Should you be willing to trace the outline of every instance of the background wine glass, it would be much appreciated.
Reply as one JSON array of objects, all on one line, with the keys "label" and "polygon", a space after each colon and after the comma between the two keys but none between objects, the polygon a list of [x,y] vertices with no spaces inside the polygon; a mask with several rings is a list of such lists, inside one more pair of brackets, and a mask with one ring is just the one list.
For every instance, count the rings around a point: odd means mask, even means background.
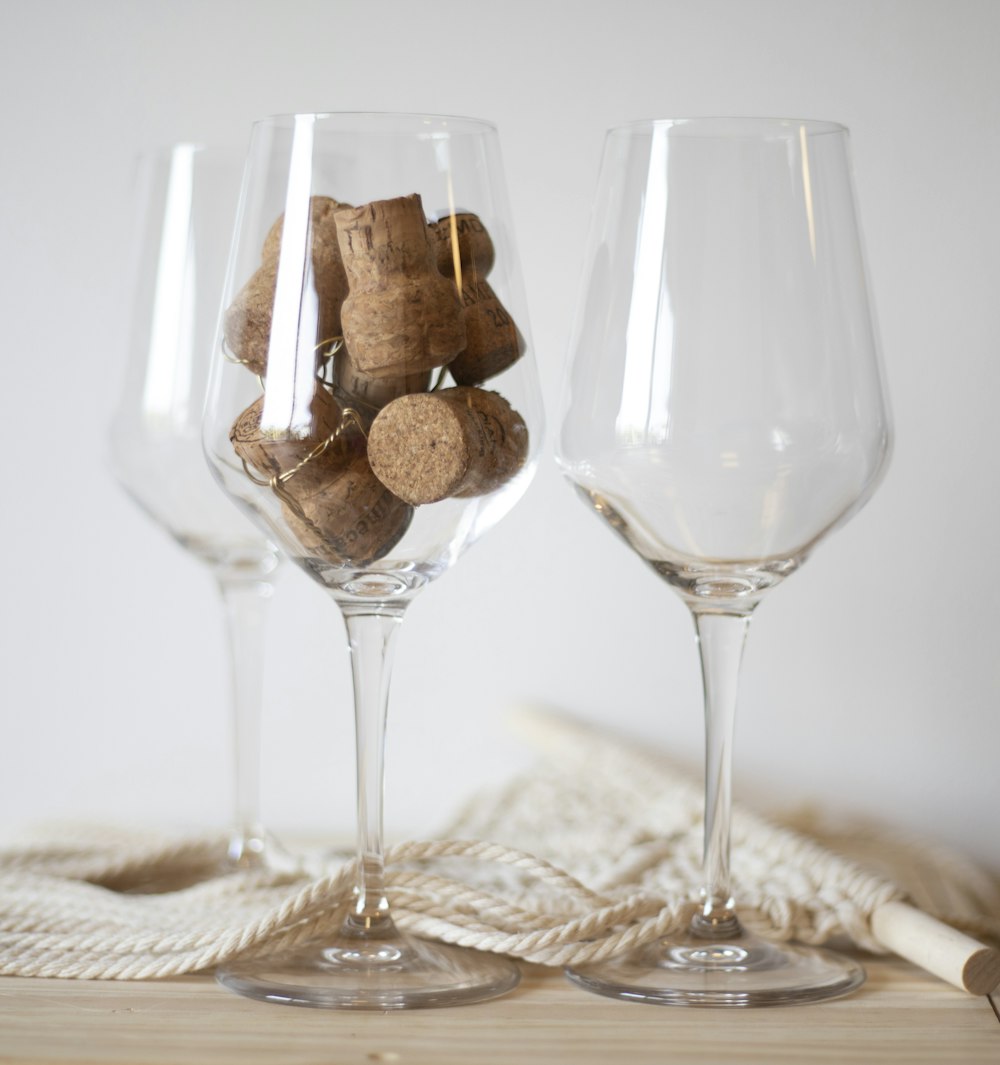
[{"label": "background wine glass", "polygon": [[848,992],[864,979],[859,966],[825,952],[766,944],[745,933],[736,916],[729,881],[730,764],[739,667],[747,626],[762,596],[799,568],[819,541],[857,512],[876,487],[889,457],[889,423],[852,187],[847,130],[833,123],[745,119],[650,121],[610,131],[606,141],[590,238],[587,281],[579,304],[558,453],[559,464],[584,499],[684,600],[693,614],[702,664],[706,720],[705,878],[701,905],[687,934],[601,965],[582,966],[569,974],[580,984],[602,994],[660,1003],[744,1006],[815,1000]]},{"label": "background wine glass", "polygon": [[[534,472],[542,431],[542,415],[495,128],[483,122],[431,116],[323,114],[271,118],[254,124],[204,432],[206,450],[221,485],[335,600],[345,620],[351,655],[356,715],[358,806],[357,884],[340,936],[289,958],[252,960],[220,973],[223,984],[249,997],[331,1008],[383,1009],[447,1005],[493,997],[514,987],[519,971],[508,959],[401,936],[392,923],[384,883],[382,831],[383,745],[390,669],[396,632],[411,600],[517,503]],[[442,669],[447,663],[447,634],[441,634]]]},{"label": "background wine glass", "polygon": [[265,614],[280,556],[277,547],[220,494],[205,463],[201,440],[201,421],[218,310],[244,158],[243,152],[181,144],[142,156],[138,162],[133,274],[135,279],[124,386],[111,428],[111,461],[118,480],[148,516],[211,570],[222,598],[230,655],[235,802],[226,854],[220,856],[220,870],[252,866],[277,858],[281,851],[263,827],[259,812],[259,762]]}]

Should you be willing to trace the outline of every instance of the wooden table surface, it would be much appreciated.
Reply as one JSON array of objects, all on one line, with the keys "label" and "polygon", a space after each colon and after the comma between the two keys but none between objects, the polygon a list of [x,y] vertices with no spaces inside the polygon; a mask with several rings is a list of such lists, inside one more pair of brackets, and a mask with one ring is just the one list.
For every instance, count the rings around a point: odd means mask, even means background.
[{"label": "wooden table surface", "polygon": [[746,1065],[882,1063],[951,1065],[1000,1063],[1000,1000],[967,995],[897,959],[864,959],[869,982],[851,997],[819,1005],[755,1010],[685,1009],[620,1002],[591,995],[567,983],[558,971],[525,965],[521,987],[502,999],[472,1006],[378,1014],[340,1012],[265,1004],[235,996],[201,975],[153,982],[101,982],[0,977],[0,1058],[1,1062],[124,1065],[374,1065],[654,1065],[716,1062]]}]

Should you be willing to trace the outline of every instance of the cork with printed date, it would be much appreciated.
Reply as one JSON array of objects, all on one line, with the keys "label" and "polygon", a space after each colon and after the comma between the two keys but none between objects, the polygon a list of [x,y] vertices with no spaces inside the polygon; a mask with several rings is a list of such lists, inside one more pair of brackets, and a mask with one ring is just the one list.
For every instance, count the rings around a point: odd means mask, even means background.
[{"label": "cork with printed date", "polygon": [[474,280],[470,277],[463,281],[461,296],[466,309],[467,346],[449,365],[449,372],[457,385],[473,385],[482,383],[498,375],[515,363],[525,352],[524,340],[513,320],[486,280]]},{"label": "cork with printed date", "polygon": [[500,374],[520,358],[525,350],[524,340],[514,321],[485,278],[494,265],[495,252],[492,240],[482,221],[474,213],[463,212],[444,216],[430,226],[440,272],[454,280],[460,291],[466,314],[466,346],[449,364],[448,371],[457,385],[476,385]]}]

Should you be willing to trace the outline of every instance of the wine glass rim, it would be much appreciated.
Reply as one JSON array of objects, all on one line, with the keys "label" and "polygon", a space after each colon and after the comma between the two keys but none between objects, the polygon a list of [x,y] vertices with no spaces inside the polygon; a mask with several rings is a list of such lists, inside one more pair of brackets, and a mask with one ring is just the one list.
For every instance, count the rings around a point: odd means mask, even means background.
[{"label": "wine glass rim", "polygon": [[267,125],[280,126],[291,126],[296,120],[311,119],[320,123],[329,120],[341,120],[346,123],[361,122],[376,122],[380,123],[403,122],[419,125],[437,126],[442,132],[456,133],[497,132],[497,126],[493,121],[470,116],[421,112],[367,111],[319,111],[315,112],[287,112],[265,116],[252,122],[254,128]]},{"label": "wine glass rim", "polygon": [[709,137],[760,136],[767,131],[783,130],[796,136],[813,136],[850,133],[848,127],[840,122],[820,119],[736,115],[732,116],[699,116],[635,120],[612,127],[607,132],[607,136],[657,130],[668,130],[682,136]]},{"label": "wine glass rim", "polygon": [[186,152],[206,159],[242,159],[246,153],[246,145],[235,141],[215,142],[182,139],[172,142],[158,142],[139,149],[134,155],[138,160],[168,158],[179,152]]}]

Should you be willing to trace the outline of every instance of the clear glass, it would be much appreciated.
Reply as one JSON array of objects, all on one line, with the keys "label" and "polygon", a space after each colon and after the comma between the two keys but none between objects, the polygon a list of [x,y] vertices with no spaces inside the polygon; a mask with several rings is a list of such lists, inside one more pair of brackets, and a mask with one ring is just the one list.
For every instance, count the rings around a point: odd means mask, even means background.
[{"label": "clear glass", "polygon": [[245,152],[181,144],[141,156],[137,168],[132,301],[125,381],[111,427],[111,461],[118,480],[147,515],[187,551],[208,566],[218,586],[229,646],[234,772],[234,810],[226,852],[219,858],[219,871],[258,866],[285,857],[263,826],[259,809],[260,726],[265,614],[280,556],[275,543],[247,520],[218,490],[205,463],[201,440],[201,422],[217,318]]},{"label": "clear glass", "polygon": [[218,975],[223,984],[250,997],[309,1006],[373,1010],[450,1005],[495,997],[516,985],[519,970],[510,959],[402,936],[393,925],[384,883],[382,828],[383,745],[393,643],[408,604],[518,501],[534,472],[542,435],[542,413],[496,133],[491,125],[467,119],[415,115],[315,114],[276,117],[254,125],[225,293],[204,434],[206,453],[222,488],[334,598],[345,619],[353,666],[358,766],[357,882],[339,937],[291,956],[234,964]]},{"label": "clear glass", "polygon": [[827,952],[760,941],[739,926],[729,871],[730,767],[740,661],[751,616],[763,596],[801,566],[818,542],[858,511],[879,484],[891,449],[889,416],[853,189],[847,129],[829,122],[720,118],[644,122],[608,132],[571,352],[556,460],[584,501],[681,596],[693,614],[704,682],[706,733],[705,857],[701,907],[687,934],[606,962],[571,969],[570,978],[592,991],[636,1001],[703,1006],[756,1006],[812,1001],[848,993],[864,979],[860,965]]}]

